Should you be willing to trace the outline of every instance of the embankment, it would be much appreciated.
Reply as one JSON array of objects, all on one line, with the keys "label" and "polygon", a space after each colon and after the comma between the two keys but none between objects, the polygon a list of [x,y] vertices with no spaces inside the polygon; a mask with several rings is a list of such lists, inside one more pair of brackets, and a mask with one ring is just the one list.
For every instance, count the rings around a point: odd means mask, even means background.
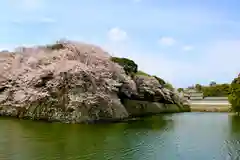
[{"label": "embankment", "polygon": [[191,112],[230,112],[230,110],[231,106],[229,105],[214,105],[210,104],[212,105],[206,104],[191,104],[190,106]]}]

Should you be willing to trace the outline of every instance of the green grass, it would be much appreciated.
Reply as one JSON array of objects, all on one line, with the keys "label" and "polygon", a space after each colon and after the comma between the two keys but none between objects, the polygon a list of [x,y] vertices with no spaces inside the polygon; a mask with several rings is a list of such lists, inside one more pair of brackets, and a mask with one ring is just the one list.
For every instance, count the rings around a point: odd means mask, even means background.
[{"label": "green grass", "polygon": [[138,72],[134,74],[136,75],[140,75],[147,76],[151,77],[152,76],[144,72],[139,70],[140,71],[136,71]]}]

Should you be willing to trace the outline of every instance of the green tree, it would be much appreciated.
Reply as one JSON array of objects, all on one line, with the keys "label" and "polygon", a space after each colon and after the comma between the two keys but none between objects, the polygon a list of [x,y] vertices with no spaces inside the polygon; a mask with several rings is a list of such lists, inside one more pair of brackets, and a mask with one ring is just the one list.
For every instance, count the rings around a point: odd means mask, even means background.
[{"label": "green tree", "polygon": [[137,73],[138,69],[138,65],[132,60],[126,58],[112,57],[111,60],[116,63],[117,63],[123,67],[126,73],[127,74],[129,75],[133,73]]},{"label": "green tree", "polygon": [[196,90],[198,91],[202,91],[202,86],[200,84],[196,84],[195,87]]},{"label": "green tree", "polygon": [[209,85],[211,86],[215,86],[217,83],[215,81],[211,81]]},{"label": "green tree", "polygon": [[177,91],[179,92],[183,92],[185,90],[182,88],[178,88]]},{"label": "green tree", "polygon": [[240,77],[236,77],[238,78],[235,78],[232,82],[230,86],[230,92],[228,98],[228,99],[232,106],[232,111],[238,113],[239,116],[240,112]]}]

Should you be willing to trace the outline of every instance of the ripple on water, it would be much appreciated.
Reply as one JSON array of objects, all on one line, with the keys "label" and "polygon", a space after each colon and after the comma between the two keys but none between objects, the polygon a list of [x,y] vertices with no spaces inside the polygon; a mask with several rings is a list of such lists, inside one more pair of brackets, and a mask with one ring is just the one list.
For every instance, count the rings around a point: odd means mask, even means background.
[{"label": "ripple on water", "polygon": [[10,119],[0,119],[0,159],[7,160],[44,160],[48,159],[53,160],[107,160],[105,159],[114,160],[153,160],[157,159],[166,160],[193,160],[210,160],[214,159],[218,160],[235,159],[240,158],[240,118],[227,115],[223,113],[184,113],[182,114],[171,114],[140,119],[140,120],[127,123],[106,124],[86,125],[70,125],[63,124],[26,121],[22,121]]}]

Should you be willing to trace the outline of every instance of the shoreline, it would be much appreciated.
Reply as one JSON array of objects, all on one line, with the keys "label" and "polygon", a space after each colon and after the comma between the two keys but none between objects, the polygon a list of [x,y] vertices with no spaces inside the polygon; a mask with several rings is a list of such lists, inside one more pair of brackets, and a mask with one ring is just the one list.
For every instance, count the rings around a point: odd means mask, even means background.
[{"label": "shoreline", "polygon": [[212,105],[214,104],[209,105],[208,103],[208,105],[202,104],[194,104],[190,105],[191,112],[230,112],[230,110],[231,106],[226,104],[227,105],[223,104],[216,104]]},{"label": "shoreline", "polygon": [[128,123],[130,122],[142,120],[142,118],[146,118],[154,116],[158,116],[168,114],[182,113],[187,112],[192,112],[190,111],[172,110],[167,110],[157,113],[150,113],[138,115],[130,115],[129,117],[123,118],[111,118],[107,119],[91,120],[86,121],[82,122],[66,121],[65,122],[58,120],[54,120],[46,119],[42,118],[34,119],[31,117],[23,117],[21,118],[16,116],[2,115],[0,113],[0,119],[2,118],[9,119],[13,119],[23,121],[31,121],[47,123],[53,123],[70,124],[84,124],[88,125],[95,124],[103,124],[124,123]]}]

